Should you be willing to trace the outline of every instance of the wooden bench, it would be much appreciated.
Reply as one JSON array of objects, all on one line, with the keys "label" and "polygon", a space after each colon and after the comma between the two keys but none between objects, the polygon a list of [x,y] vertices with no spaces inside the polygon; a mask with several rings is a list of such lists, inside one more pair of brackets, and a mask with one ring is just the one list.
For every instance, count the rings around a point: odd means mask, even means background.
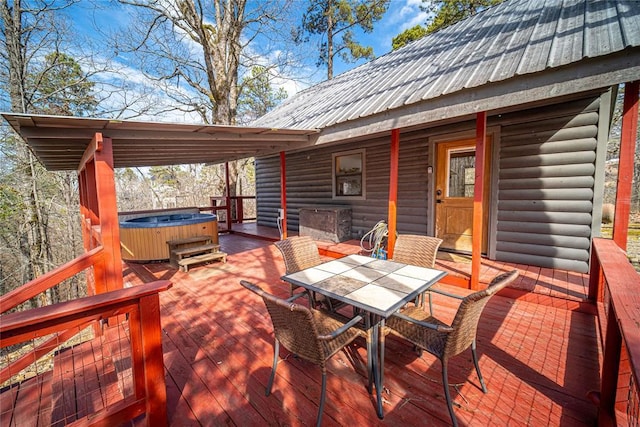
[{"label": "wooden bench", "polygon": [[222,259],[222,263],[226,263],[227,254],[223,252],[211,252],[192,256],[181,259],[178,261],[179,267],[181,271],[187,272],[190,265],[202,263],[215,260]]}]

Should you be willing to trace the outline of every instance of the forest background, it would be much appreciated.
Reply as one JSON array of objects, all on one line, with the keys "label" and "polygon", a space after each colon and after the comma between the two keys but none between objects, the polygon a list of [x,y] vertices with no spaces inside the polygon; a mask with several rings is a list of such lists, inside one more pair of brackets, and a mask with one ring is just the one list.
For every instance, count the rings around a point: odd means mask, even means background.
[{"label": "forest background", "polygon": [[[384,38],[394,49],[500,2],[502,0],[270,0],[184,0],[161,2],[141,0],[99,1],[60,0],[0,1],[0,111],[120,119],[131,119],[216,124],[249,124],[297,91],[373,58]],[[0,130],[0,295],[7,292],[79,255],[82,250],[79,222],[78,185],[75,172],[46,172],[19,137],[3,121]],[[195,164],[139,169],[116,169],[116,187],[119,211],[210,205],[210,197],[225,195],[224,165]],[[231,163],[230,195],[255,195],[253,158]],[[617,152],[620,133],[620,105],[618,101],[609,148],[605,202],[614,203]],[[84,296],[83,279],[77,276],[27,305],[39,306]],[[636,151],[635,183],[640,182],[640,148]],[[639,190],[635,189],[631,211],[640,212]],[[378,25],[384,24],[401,33],[381,35]]]}]

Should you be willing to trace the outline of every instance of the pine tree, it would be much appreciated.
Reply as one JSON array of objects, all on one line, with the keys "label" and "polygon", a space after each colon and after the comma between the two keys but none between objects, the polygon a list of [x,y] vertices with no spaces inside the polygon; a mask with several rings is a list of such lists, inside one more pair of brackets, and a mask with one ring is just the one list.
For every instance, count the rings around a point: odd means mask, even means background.
[{"label": "pine tree", "polygon": [[296,36],[297,43],[308,42],[310,35],[320,35],[321,39],[317,64],[327,66],[327,76],[329,80],[333,78],[334,60],[337,55],[345,62],[354,62],[360,59],[374,59],[373,47],[364,46],[357,42],[354,29],[358,27],[366,33],[372,32],[374,23],[382,18],[388,7],[390,0],[312,0],[303,16],[301,25]]}]

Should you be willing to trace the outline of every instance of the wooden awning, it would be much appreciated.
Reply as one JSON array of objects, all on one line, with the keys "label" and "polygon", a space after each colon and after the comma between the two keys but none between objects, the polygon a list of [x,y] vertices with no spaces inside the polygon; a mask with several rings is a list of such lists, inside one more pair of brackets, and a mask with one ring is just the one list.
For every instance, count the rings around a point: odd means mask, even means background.
[{"label": "wooden awning", "polygon": [[3,117],[25,141],[36,156],[48,170],[76,170],[91,138],[97,133],[112,139],[114,164],[115,168],[155,166],[202,163],[220,163],[231,160],[281,152],[313,145],[318,136],[319,130],[281,129],[250,127],[148,122],[6,113],[2,113]]}]

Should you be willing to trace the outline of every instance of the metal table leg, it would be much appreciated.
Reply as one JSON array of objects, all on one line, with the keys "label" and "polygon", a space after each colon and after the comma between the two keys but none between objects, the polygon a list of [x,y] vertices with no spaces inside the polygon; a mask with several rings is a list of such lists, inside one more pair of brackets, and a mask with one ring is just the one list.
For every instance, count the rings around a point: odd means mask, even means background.
[{"label": "metal table leg", "polygon": [[372,342],[374,380],[376,392],[377,414],[380,419],[384,419],[382,396],[382,390],[383,384],[382,380],[383,366],[383,357],[381,357],[381,353],[384,349],[384,342],[381,347],[381,334],[380,325],[384,323],[384,319],[380,319],[374,316],[373,323],[373,333]]},{"label": "metal table leg", "polygon": [[381,389],[385,388],[384,387],[384,366],[385,344],[385,336],[384,332],[385,324],[385,318],[380,318],[378,323],[379,327],[378,336],[379,334],[379,359],[380,373],[379,371]]},{"label": "metal table leg", "polygon": [[373,330],[371,326],[371,320],[368,314],[365,318],[365,326],[367,333],[367,370],[368,380],[367,391],[372,394],[373,388],[373,384],[375,376],[374,371],[373,358]]}]

